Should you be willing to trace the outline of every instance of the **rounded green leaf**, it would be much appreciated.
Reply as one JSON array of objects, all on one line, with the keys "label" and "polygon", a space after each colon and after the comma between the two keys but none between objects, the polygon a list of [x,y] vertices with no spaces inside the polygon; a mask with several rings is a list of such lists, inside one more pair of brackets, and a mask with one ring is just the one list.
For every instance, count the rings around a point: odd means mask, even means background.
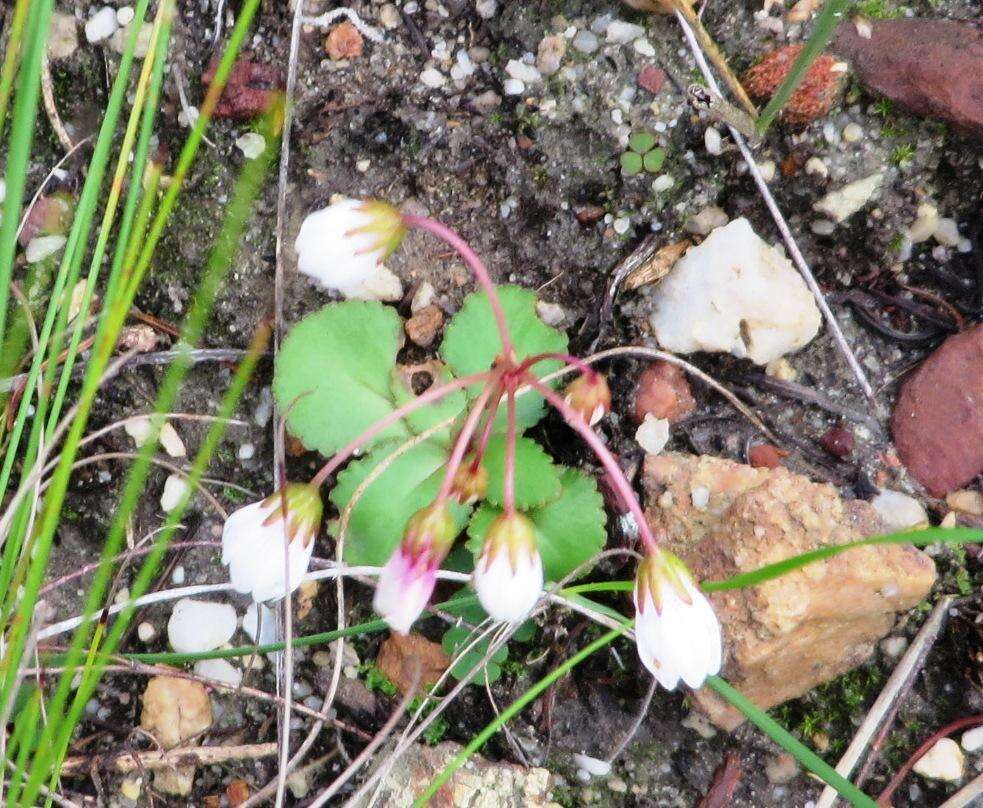
[{"label": "rounded green leaf", "polygon": [[620,158],[620,163],[623,175],[628,176],[633,176],[639,174],[643,169],[643,159],[641,155],[633,151],[623,152]]},{"label": "rounded green leaf", "polygon": [[[401,539],[409,518],[419,509],[433,501],[441,485],[448,456],[447,447],[428,441],[415,446],[395,459],[365,489],[352,510],[345,539],[344,560],[352,564],[380,565],[385,563]],[[341,513],[367,476],[399,446],[397,442],[389,442],[375,448],[369,455],[352,463],[339,475],[337,483],[328,496]],[[463,528],[470,509],[451,501],[451,511],[459,526]]]},{"label": "rounded green leaf", "polygon": [[[446,329],[441,354],[457,377],[488,371],[503,349],[488,299],[482,291],[469,295]],[[512,341],[519,359],[542,353],[564,353],[567,348],[567,338],[565,334],[543,323],[535,312],[536,296],[532,291],[513,285],[504,285],[497,288]],[[545,404],[539,395],[528,393],[517,398],[517,422],[522,430],[531,426],[543,416]],[[543,376],[559,368],[562,363],[550,360],[538,363],[531,369],[536,375]],[[505,407],[503,402],[496,420],[496,425],[505,426]],[[472,399],[480,392],[482,385],[473,385],[467,392]]]},{"label": "rounded green leaf", "polygon": [[629,139],[629,148],[633,151],[643,155],[654,147],[656,142],[655,136],[648,132],[636,132],[631,135]]},{"label": "rounded green leaf", "polygon": [[[464,390],[457,390],[438,401],[414,411],[406,416],[404,420],[414,434],[419,434],[442,422],[463,412],[467,404]],[[400,366],[391,372],[391,390],[395,406],[400,407],[416,397],[411,385],[412,380]],[[426,370],[431,371],[432,385],[440,385],[451,381],[454,377],[441,362],[428,363]],[[431,439],[446,444],[450,439],[450,427],[435,434]]]},{"label": "rounded green leaf", "polygon": [[[329,305],[302,320],[289,331],[278,355],[274,374],[273,391],[291,432],[307,447],[328,455],[333,454],[373,424],[394,410],[390,385],[399,341],[400,319],[393,309],[376,302],[347,301]],[[366,444],[366,448],[381,440],[408,435],[405,424],[397,423]]]},{"label": "rounded green leaf", "polygon": [[[537,542],[547,580],[559,581],[603,549],[606,539],[603,500],[592,478],[574,469],[563,468],[560,475],[562,491],[559,497],[543,506],[526,512],[535,525]],[[479,554],[487,529],[500,510],[485,503],[474,513],[468,526],[467,546],[475,555]]]},{"label": "rounded green leaf", "polygon": [[[480,662],[488,651],[491,634],[470,647],[451,668],[451,674],[458,680],[465,679]],[[463,626],[457,626],[449,629],[443,636],[441,643],[444,651],[449,657],[456,658],[458,653],[469,646],[476,636],[472,630]],[[501,675],[501,664],[505,662],[508,656],[507,645],[502,645],[490,658],[484,671],[480,670],[472,679],[472,683],[483,683],[486,673],[489,684],[497,681]]]},{"label": "rounded green leaf", "polygon": [[[560,495],[561,485],[557,468],[547,453],[532,439],[519,436],[516,442],[515,494],[516,506],[522,510],[538,507]],[[488,483],[486,498],[491,504],[499,506],[504,505],[505,435],[495,435],[489,441],[483,461],[488,474]]]},{"label": "rounded green leaf", "polygon": [[653,149],[645,154],[643,160],[644,169],[651,173],[655,173],[661,170],[665,161],[666,153],[662,147]]}]

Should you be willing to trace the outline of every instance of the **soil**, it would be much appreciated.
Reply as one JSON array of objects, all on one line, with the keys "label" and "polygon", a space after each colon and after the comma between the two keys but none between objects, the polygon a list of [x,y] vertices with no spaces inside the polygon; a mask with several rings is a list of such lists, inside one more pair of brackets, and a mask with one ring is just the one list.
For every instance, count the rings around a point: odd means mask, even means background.
[{"label": "soil", "polygon": [[[578,352],[624,344],[654,344],[647,327],[648,289],[617,295],[613,320],[598,331],[597,315],[615,269],[650,232],[666,244],[685,236],[684,221],[711,203],[750,220],[761,237],[779,243],[780,236],[728,137],[722,157],[708,156],[703,142],[707,122],[691,112],[682,90],[695,79],[694,63],[672,18],[637,14],[616,3],[581,0],[503,0],[490,20],[481,17],[470,2],[424,3],[351,62],[331,62],[323,48],[325,33],[309,29],[302,35],[286,233],[294,234],[305,215],[338,193],[414,205],[458,229],[488,263],[497,281],[525,285],[565,310],[564,324]],[[933,327],[921,344],[895,341],[864,327],[838,293],[875,287],[896,295],[898,279],[956,301],[937,269],[973,278],[983,260],[979,226],[983,181],[979,145],[935,122],[884,109],[853,83],[834,111],[799,132],[773,127],[755,158],[776,168],[771,188],[875,390],[882,412],[869,408],[826,330],[790,360],[801,382],[855,413],[856,448],[845,461],[823,452],[818,439],[842,419],[824,408],[774,394],[748,362],[699,355],[694,362],[736,391],[792,449],[787,466],[837,485],[845,495],[869,498],[876,480],[913,491],[939,519],[947,512],[892,463],[885,425],[899,379],[948,333]],[[742,773],[732,806],[804,806],[818,797],[819,785],[802,772],[785,784],[771,784],[764,767],[778,750],[753,728],[706,738],[679,723],[689,712],[684,694],[659,691],[636,737],[609,777],[582,782],[571,759],[576,751],[602,758],[633,721],[645,689],[633,649],[625,642],[587,661],[512,725],[526,756],[556,773],[555,801],[563,805],[696,806],[728,750],[740,753]],[[167,324],[179,323],[197,283],[244,157],[234,143],[252,124],[220,120],[212,127],[136,305]],[[979,648],[979,601],[963,597],[900,714],[866,790],[874,793],[923,738],[949,721],[983,711],[972,651]],[[206,333],[205,347],[243,348],[272,310],[276,182],[270,177]],[[773,713],[834,764],[895,663],[882,654],[874,662]],[[53,579],[96,560],[122,487],[125,466],[104,461],[76,474],[52,567]],[[576,79],[553,76],[518,97],[504,94],[505,64],[537,49],[544,35],[584,29],[604,15],[646,26],[652,56],[627,45],[605,45],[589,56],[570,47],[563,64],[577,69]],[[264,495],[271,487],[273,463],[268,360],[248,390],[208,475]],[[53,64],[55,96],[62,117],[76,138],[94,131],[118,56],[82,39],[76,55]],[[551,614],[532,641],[510,648],[513,664],[493,689],[498,705],[507,704],[595,631],[571,617]],[[713,392],[694,384],[698,409],[674,430],[670,448],[742,459],[757,432]],[[429,280],[445,313],[452,314],[472,285],[464,269],[428,237],[412,234],[387,264],[404,282],[403,315],[416,286]],[[738,74],[767,50],[784,43],[755,22],[756,3],[712,0],[703,19]],[[99,749],[114,749],[127,742],[139,720],[140,677],[107,677],[78,736],[100,733]],[[193,105],[203,97],[200,77],[211,57],[214,2],[182,2],[173,49]],[[973,240],[967,254],[917,244],[909,261],[898,261],[897,239],[926,195]],[[814,233],[812,203],[828,190],[877,171],[886,172],[878,200],[827,235]],[[102,391],[91,427],[149,409],[163,372],[158,366],[129,368]],[[628,466],[640,459],[631,415],[639,362],[621,360],[609,367],[616,403],[602,430]],[[247,44],[250,58],[285,71],[291,26],[287,3],[267,2]],[[662,172],[674,180],[667,191],[653,190],[653,173],[623,178],[618,164],[630,131],[653,131],[668,155]],[[267,703],[218,696],[222,714],[215,727],[250,743],[276,739]],[[190,372],[176,411],[213,413],[235,370],[230,363],[203,363]],[[484,58],[462,86],[425,87],[419,77],[441,42],[451,54],[465,46]],[[258,786],[276,771],[270,760],[206,768],[191,798],[156,803],[198,805],[239,776]],[[932,600],[947,594],[966,596],[981,577],[977,556],[945,550],[935,555],[940,575]],[[446,738],[465,741],[494,715],[482,690],[475,688],[450,709]],[[381,693],[360,692],[339,705],[340,715],[372,733],[396,703]],[[296,272],[288,249],[286,325],[331,299]],[[223,580],[215,546],[172,554],[187,584]],[[216,542],[222,521],[199,497],[179,540]],[[938,805],[953,788],[912,777],[896,795],[895,806]],[[143,537],[161,523],[159,500],[166,472],[152,473],[132,535]],[[62,153],[43,117],[28,187],[34,189]],[[324,587],[296,631],[308,635],[334,627],[333,587]],[[977,0],[913,0],[917,15],[964,19],[978,15]],[[551,418],[536,435],[564,462],[586,463],[559,421]],[[176,118],[181,105],[171,78],[159,136],[175,155],[186,133]],[[317,693],[327,677],[312,649],[298,653],[298,680]],[[59,619],[79,612],[85,584],[58,588],[50,598]],[[166,607],[145,610],[159,634],[147,647],[132,636],[128,650],[166,650]],[[664,69],[669,79],[656,96],[636,87],[636,75],[649,64]],[[930,608],[930,603],[900,618],[894,635],[912,637]],[[371,615],[365,591],[351,586],[350,622]],[[291,456],[289,472],[301,480],[318,468],[317,456]],[[191,453],[200,445],[207,424],[176,424]],[[218,483],[211,488],[229,508],[251,496]],[[382,4],[363,0],[352,5],[365,21],[377,25]],[[515,759],[505,739],[498,736],[483,752],[489,758]],[[100,451],[132,451],[132,442],[122,434],[99,441]],[[902,331],[924,327],[893,308],[886,321]],[[374,659],[379,639],[353,642],[363,664]],[[827,163],[829,179],[806,173],[802,166],[813,155]],[[131,806],[109,775],[102,784],[111,803]],[[864,131],[859,142],[843,142],[842,129],[854,122]],[[82,163],[74,161],[62,186],[78,188]],[[335,747],[334,733],[324,733],[310,759]],[[502,98],[493,109],[482,108],[479,96],[490,90]],[[599,220],[583,224],[576,214],[597,207]],[[255,683],[273,689],[269,665]],[[978,307],[978,287],[959,301]],[[82,0],[73,9],[83,21],[91,8]],[[71,788],[94,794],[89,781],[76,780]],[[324,782],[344,764],[334,762],[321,773]],[[407,361],[425,354],[408,347]],[[333,552],[324,539],[317,554]]]}]

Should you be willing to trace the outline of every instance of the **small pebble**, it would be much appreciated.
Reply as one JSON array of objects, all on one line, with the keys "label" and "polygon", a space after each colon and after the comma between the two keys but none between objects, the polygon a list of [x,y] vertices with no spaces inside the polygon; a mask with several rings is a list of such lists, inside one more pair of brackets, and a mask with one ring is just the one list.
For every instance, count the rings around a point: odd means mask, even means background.
[{"label": "small pebble", "polygon": [[567,46],[567,41],[563,36],[545,36],[539,44],[537,52],[536,66],[543,75],[551,76],[559,71]]},{"label": "small pebble", "polygon": [[758,166],[759,171],[762,177],[766,182],[770,182],[774,179],[777,170],[777,166],[774,160],[764,160],[759,163]]},{"label": "small pebble", "polygon": [[426,68],[420,75],[420,79],[421,83],[428,87],[435,89],[445,85],[447,78],[442,73],[434,68]]},{"label": "small pebble", "polygon": [[656,418],[652,414],[647,414],[644,420],[635,432],[635,440],[647,454],[656,455],[661,453],[670,439],[669,420]]},{"label": "small pebble", "polygon": [[978,726],[963,733],[961,740],[961,746],[967,752],[973,753],[983,749],[983,726]]},{"label": "small pebble", "polygon": [[830,236],[835,232],[836,224],[828,219],[818,219],[811,223],[810,228],[814,234],[821,236]]},{"label": "small pebble", "polygon": [[626,44],[644,36],[645,30],[642,26],[618,20],[614,20],[608,24],[605,30],[606,42],[618,44]]},{"label": "small pebble", "polygon": [[184,565],[177,565],[173,571],[171,577],[172,583],[177,586],[180,586],[184,584],[186,579],[186,573]]},{"label": "small pebble", "polygon": [[637,76],[637,83],[643,89],[654,95],[658,94],[665,82],[666,78],[665,71],[657,67],[649,65],[642,69]]},{"label": "small pebble", "polygon": [[939,218],[932,234],[936,242],[945,246],[957,247],[960,243],[962,238],[959,232],[957,222],[951,218]]},{"label": "small pebble", "polygon": [[266,140],[261,134],[254,132],[247,132],[242,135],[236,140],[235,144],[247,159],[254,159],[260,156],[266,148]]},{"label": "small pebble", "polygon": [[821,158],[813,156],[809,158],[804,165],[804,169],[807,174],[819,176],[824,178],[828,176],[829,170],[825,162]]},{"label": "small pebble", "polygon": [[952,510],[976,516],[983,516],[983,492],[978,490],[966,489],[963,489],[951,492],[946,496],[946,503]]},{"label": "small pebble", "polygon": [[691,729],[699,734],[702,738],[707,739],[713,738],[717,734],[717,730],[707,716],[697,710],[693,710],[679,723],[686,728]]},{"label": "small pebble", "polygon": [[651,57],[655,56],[655,48],[649,40],[645,38],[639,38],[633,44],[633,49],[642,56]]},{"label": "small pebble", "polygon": [[598,50],[599,44],[599,39],[595,34],[587,30],[581,30],[575,36],[572,42],[574,49],[585,54],[591,54]]},{"label": "small pebble", "polygon": [[162,426],[159,433],[158,440],[161,446],[170,457],[178,458],[185,457],[187,453],[186,448],[180,436],[173,425],[167,420]]},{"label": "small pebble", "polygon": [[120,793],[124,798],[138,803],[141,793],[142,779],[139,777],[125,777],[120,784]]},{"label": "small pebble", "polygon": [[397,28],[401,25],[401,19],[399,11],[395,5],[391,3],[387,3],[380,8],[379,17],[379,21],[383,28],[389,30],[393,30]]},{"label": "small pebble", "polygon": [[959,744],[951,738],[942,738],[933,745],[931,749],[918,760],[912,770],[924,778],[949,782],[958,782],[963,778],[965,767],[965,758]]},{"label": "small pebble", "polygon": [[187,481],[182,475],[172,474],[166,478],[160,500],[161,509],[167,514],[176,507],[188,491],[188,486]]},{"label": "small pebble", "polygon": [[67,240],[65,236],[61,235],[49,235],[34,237],[28,244],[25,251],[25,258],[28,264],[37,263],[53,255],[61,250],[65,245]]},{"label": "small pebble", "polygon": [[908,640],[902,636],[891,636],[882,640],[879,647],[886,656],[891,659],[896,659],[900,657],[908,647]]},{"label": "small pebble", "polygon": [[134,10],[131,6],[123,6],[117,9],[116,14],[117,22],[119,26],[124,27],[128,25],[133,20],[135,15]]},{"label": "small pebble", "polygon": [[204,678],[216,680],[232,687],[238,687],[242,680],[242,672],[231,664],[225,659],[212,659],[198,660],[194,665],[195,674]]},{"label": "small pebble", "polygon": [[133,440],[137,448],[143,446],[150,437],[152,430],[152,425],[149,418],[144,417],[128,420],[124,426],[124,430]]},{"label": "small pebble", "polygon": [[845,142],[854,143],[859,141],[863,138],[864,132],[861,126],[856,123],[849,123],[844,128],[842,132],[842,137]]},{"label": "small pebble", "polygon": [[704,137],[704,142],[707,152],[712,155],[717,156],[721,154],[723,150],[723,142],[720,132],[714,127],[709,127],[705,130]]},{"label": "small pebble", "polygon": [[255,446],[251,443],[244,443],[238,448],[237,455],[238,459],[243,460],[251,460],[255,455]]},{"label": "small pebble", "polygon": [[566,317],[566,310],[560,305],[555,303],[544,301],[537,301],[536,306],[537,313],[542,321],[549,326],[558,326],[563,322]]},{"label": "small pebble", "polygon": [[820,439],[820,443],[827,452],[835,457],[842,459],[848,457],[853,451],[855,443],[855,438],[853,432],[843,427],[835,427],[828,430]]},{"label": "small pebble", "polygon": [[617,234],[622,235],[627,232],[630,226],[630,218],[626,216],[622,217],[619,217],[615,219],[612,226],[614,230]]},{"label": "small pebble", "polygon": [[729,218],[724,210],[714,205],[709,205],[694,215],[688,218],[684,224],[684,228],[687,232],[698,235],[707,235],[715,229],[724,226],[729,222]]},{"label": "small pebble", "polygon": [[662,174],[653,181],[652,187],[655,192],[661,192],[666,191],[672,188],[674,184],[674,180],[673,177],[667,174]]},{"label": "small pebble", "polygon": [[506,64],[505,71],[511,78],[516,79],[526,84],[534,84],[542,81],[542,75],[536,67],[519,60],[511,59]]},{"label": "small pebble", "polygon": [[574,762],[580,770],[586,772],[589,776],[602,777],[607,776],[611,771],[611,764],[607,761],[596,758],[583,754],[578,753],[573,756]]},{"label": "small pebble", "polygon": [[94,13],[86,22],[84,28],[87,41],[94,44],[108,39],[115,33],[119,26],[116,10],[108,6],[104,6]]},{"label": "small pebble", "polygon": [[480,17],[484,19],[490,19],[494,17],[497,11],[497,0],[479,0],[476,5],[476,10]]},{"label": "small pebble", "polygon": [[708,488],[704,486],[696,486],[691,491],[692,506],[698,510],[704,510],[708,505],[710,496],[710,492]]},{"label": "small pebble", "polygon": [[182,598],[175,605],[167,625],[168,639],[172,648],[179,653],[193,653],[214,650],[230,640],[237,628],[237,619],[235,611],[230,604]]},{"label": "small pebble", "polygon": [[151,622],[144,621],[139,624],[137,630],[138,638],[145,644],[152,642],[156,636],[157,632],[155,627]]},{"label": "small pebble", "polygon": [[898,491],[885,489],[872,499],[871,503],[880,515],[885,527],[888,532],[899,532],[928,524],[927,513],[919,501],[908,495]]},{"label": "small pebble", "polygon": [[510,78],[504,81],[502,86],[505,94],[509,96],[517,96],[523,94],[525,90],[525,84],[520,79]]},{"label": "small pebble", "polygon": [[787,784],[797,776],[799,772],[799,766],[794,757],[787,753],[781,753],[768,760],[765,767],[765,773],[770,783],[780,785]]}]

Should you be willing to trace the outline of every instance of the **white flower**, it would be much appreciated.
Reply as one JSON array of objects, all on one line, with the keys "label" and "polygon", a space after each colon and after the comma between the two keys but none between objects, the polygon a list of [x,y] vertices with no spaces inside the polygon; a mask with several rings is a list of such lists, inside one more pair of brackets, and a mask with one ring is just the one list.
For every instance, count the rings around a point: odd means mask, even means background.
[{"label": "white flower", "polygon": [[364,201],[342,198],[327,207],[309,214],[302,224],[295,243],[298,259],[298,269],[329,289],[334,289],[346,294],[353,294],[369,279],[374,276],[380,264],[400,243],[406,230],[399,212],[389,204],[379,201]]},{"label": "white flower", "polygon": [[[222,563],[229,566],[230,582],[237,591],[251,594],[256,602],[282,598],[297,589],[307,571],[321,515],[322,504],[316,486],[292,483],[264,500],[239,509],[229,516],[223,528],[222,547]],[[289,574],[289,592],[286,588],[285,572]],[[287,546],[287,564],[284,557],[284,542]]]},{"label": "white flower", "polygon": [[436,582],[436,572],[450,548],[457,531],[455,524],[445,503],[434,503],[414,513],[408,522],[404,538],[381,571],[373,601],[373,608],[396,633],[406,634],[429,600]]},{"label": "white flower", "polygon": [[636,640],[639,656],[646,667],[666,689],[673,690],[681,679],[691,688],[700,688],[707,677],[718,673],[721,665],[721,635],[720,626],[710,603],[697,586],[684,564],[675,556],[662,549],[645,557],[639,565],[635,583],[634,598],[636,613]]},{"label": "white flower", "polygon": [[527,617],[542,594],[544,577],[541,559],[535,541],[533,525],[528,518],[518,513],[500,515],[490,526],[479,558],[475,568],[473,583],[482,607],[494,620],[517,624]]}]

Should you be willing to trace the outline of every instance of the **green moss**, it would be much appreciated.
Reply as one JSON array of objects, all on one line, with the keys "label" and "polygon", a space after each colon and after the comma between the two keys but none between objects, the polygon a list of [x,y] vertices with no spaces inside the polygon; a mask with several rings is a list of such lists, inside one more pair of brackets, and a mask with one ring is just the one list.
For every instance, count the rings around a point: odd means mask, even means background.
[{"label": "green moss", "polygon": [[891,162],[900,167],[908,163],[910,163],[915,153],[915,147],[908,143],[897,145],[892,151],[890,157]]},{"label": "green moss", "polygon": [[869,19],[891,19],[900,17],[904,15],[904,10],[900,7],[890,0],[860,0],[856,4],[854,10],[858,14]]},{"label": "green moss", "polygon": [[367,663],[360,666],[360,672],[364,674],[364,682],[367,689],[373,692],[377,691],[382,693],[387,696],[393,697],[397,695],[398,691],[395,685],[377,666],[372,663]]}]

